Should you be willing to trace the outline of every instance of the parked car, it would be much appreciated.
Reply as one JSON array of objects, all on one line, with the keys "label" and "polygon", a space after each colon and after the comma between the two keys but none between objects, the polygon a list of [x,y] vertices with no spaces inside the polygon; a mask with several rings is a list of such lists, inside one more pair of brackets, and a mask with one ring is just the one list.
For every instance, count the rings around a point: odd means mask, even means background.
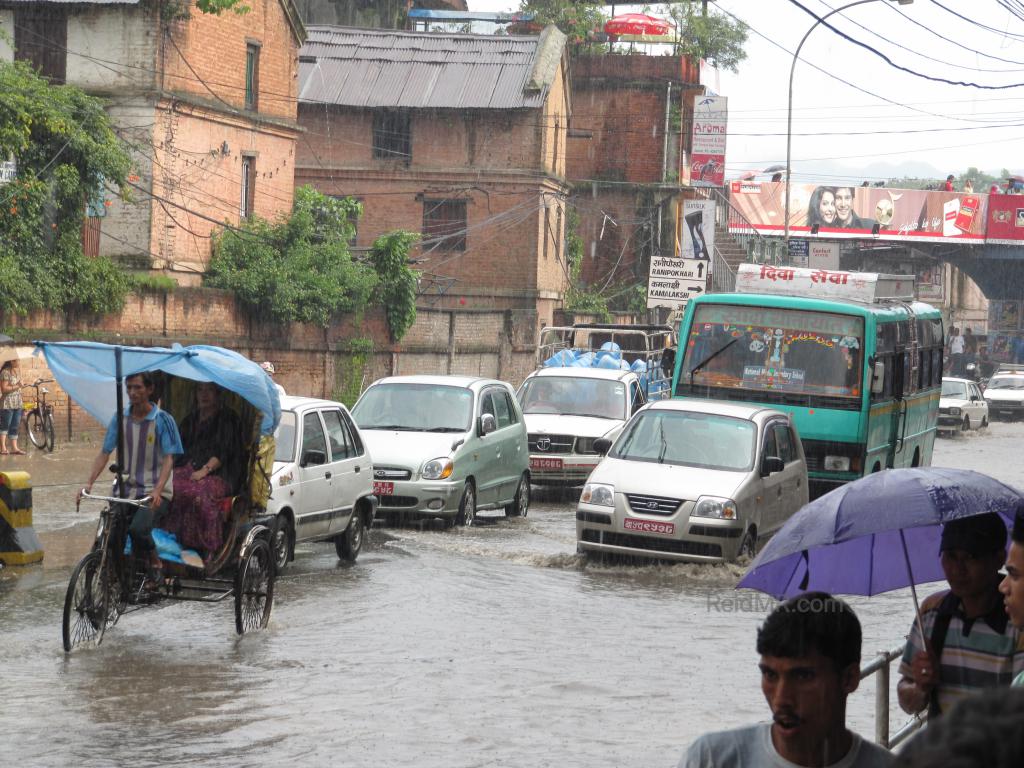
[{"label": "parked car", "polygon": [[355,562],[363,545],[365,532],[373,523],[378,501],[373,494],[372,461],[359,430],[345,406],[337,402],[303,397],[281,396],[281,420],[275,435],[276,443],[268,513],[275,516],[273,545],[278,571],[294,558],[295,543],[308,541],[333,540],[339,559]]},{"label": "parked car", "polygon": [[990,418],[999,419],[1014,419],[1024,415],[1024,366],[1010,365],[1002,365],[991,378],[984,390],[984,397],[989,407]]},{"label": "parked car", "polygon": [[679,561],[702,562],[734,561],[740,554],[753,555],[758,541],[774,533],[795,511],[808,502],[808,477],[804,454],[797,430],[786,413],[756,406],[690,399],[659,401],[640,410],[626,425],[614,445],[599,439],[597,449],[608,453],[586,482],[576,512],[578,550],[586,554],[621,555]]},{"label": "parked car", "polygon": [[503,508],[507,516],[526,516],[530,497],[530,477],[525,422],[511,386],[501,381],[463,376],[400,376],[381,379],[366,389],[352,410],[374,458],[373,479],[381,513],[395,516],[442,518],[447,525],[473,525],[478,510]]},{"label": "parked car", "polygon": [[938,433],[962,431],[987,427],[989,422],[989,407],[977,383],[965,378],[943,377],[937,427]]}]

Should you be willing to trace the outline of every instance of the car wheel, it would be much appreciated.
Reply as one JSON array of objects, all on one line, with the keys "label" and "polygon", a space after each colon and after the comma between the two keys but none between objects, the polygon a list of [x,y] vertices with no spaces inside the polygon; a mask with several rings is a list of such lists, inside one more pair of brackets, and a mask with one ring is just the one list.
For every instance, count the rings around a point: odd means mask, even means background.
[{"label": "car wheel", "polygon": [[525,472],[521,478],[514,498],[511,504],[505,506],[505,515],[511,517],[523,517],[527,516],[530,499],[530,485],[528,476]]},{"label": "car wheel", "polygon": [[964,420],[961,426],[961,432],[966,432],[970,430],[971,426],[970,420],[969,416],[965,415]]},{"label": "car wheel", "polygon": [[355,562],[362,548],[365,537],[365,527],[362,515],[358,510],[354,510],[351,517],[350,522],[344,533],[334,539],[337,554],[340,559],[350,563]]},{"label": "car wheel", "polygon": [[755,529],[751,526],[745,533],[739,547],[737,554],[737,558],[746,557],[752,560],[756,553],[757,538]]},{"label": "car wheel", "polygon": [[476,514],[476,508],[475,489],[472,481],[467,481],[455,520],[455,525],[460,526],[472,526],[475,520]]},{"label": "car wheel", "polygon": [[981,421],[980,428],[981,429],[987,428],[989,425],[989,421],[987,416],[983,416]]},{"label": "car wheel", "polygon": [[292,556],[294,544],[294,533],[288,516],[282,513],[275,518],[271,538],[271,547],[277,572],[281,573],[286,567]]}]

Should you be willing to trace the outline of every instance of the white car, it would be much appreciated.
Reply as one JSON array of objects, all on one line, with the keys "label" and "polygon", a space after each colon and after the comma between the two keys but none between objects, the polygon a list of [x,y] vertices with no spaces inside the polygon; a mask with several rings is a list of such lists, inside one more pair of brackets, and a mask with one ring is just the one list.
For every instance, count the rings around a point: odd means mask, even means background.
[{"label": "white car", "polygon": [[808,501],[808,475],[800,438],[788,415],[775,409],[716,401],[690,399],[658,401],[642,409],[628,422],[610,450],[607,441],[598,441],[598,450],[609,451],[585,484],[576,512],[578,550],[587,555],[622,555],[651,559],[697,562],[734,561],[740,554],[753,555],[758,540],[771,535]]},{"label": "white car", "polygon": [[527,378],[518,391],[517,396],[522,407],[528,435],[531,478],[535,485],[581,485],[602,458],[593,447],[595,440],[603,437],[614,441],[628,418],[646,402],[639,379],[633,371],[586,368],[541,368]]},{"label": "white car", "polygon": [[349,562],[355,561],[362,547],[366,530],[372,525],[377,505],[373,492],[372,461],[358,428],[344,405],[337,402],[303,397],[281,396],[281,420],[275,435],[276,447],[267,513],[275,517],[273,543],[278,570],[283,569],[294,557],[295,543],[304,541],[333,540],[339,558]]},{"label": "white car", "polygon": [[977,384],[972,380],[960,378],[943,377],[937,428],[939,432],[965,431],[987,427],[989,422],[989,406]]},{"label": "white car", "polygon": [[1015,369],[1011,370],[1000,369],[991,377],[984,391],[984,398],[988,405],[991,418],[1000,419],[1014,419],[1024,415],[1024,371]]}]

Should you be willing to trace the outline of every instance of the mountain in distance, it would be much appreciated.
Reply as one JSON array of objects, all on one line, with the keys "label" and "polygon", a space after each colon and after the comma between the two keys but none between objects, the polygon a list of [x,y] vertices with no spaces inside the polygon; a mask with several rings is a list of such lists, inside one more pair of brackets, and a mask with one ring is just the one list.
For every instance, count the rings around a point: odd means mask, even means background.
[{"label": "mountain in distance", "polygon": [[[841,183],[859,186],[864,181],[869,181],[873,186],[876,182],[900,179],[920,180],[931,183],[941,184],[950,173],[956,176],[959,183],[969,168],[958,167],[940,169],[925,161],[906,160],[898,163],[879,161],[874,161],[859,167],[837,161],[817,161],[813,163],[794,163],[793,175],[794,183]],[[981,170],[979,174],[1004,182],[1003,169],[993,169]],[[1015,174],[1021,172],[1014,170],[1010,171]]]}]

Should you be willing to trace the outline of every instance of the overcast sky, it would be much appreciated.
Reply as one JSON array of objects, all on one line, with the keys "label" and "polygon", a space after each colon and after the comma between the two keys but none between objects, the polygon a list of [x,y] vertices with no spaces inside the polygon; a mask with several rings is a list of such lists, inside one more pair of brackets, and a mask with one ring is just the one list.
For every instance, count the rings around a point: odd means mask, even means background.
[{"label": "overcast sky", "polygon": [[[892,165],[895,174],[927,163],[943,176],[973,166],[992,171],[1024,168],[1024,87],[990,90],[932,82],[898,70],[820,24],[804,45],[795,75],[792,155],[795,180],[825,179],[836,174],[875,179],[888,171],[881,164]],[[836,28],[886,54],[895,64],[934,77],[993,86],[1024,83],[1024,20],[1011,14],[1006,6],[1016,7],[1024,17],[1024,3],[1013,0],[916,0],[911,6],[877,0],[833,16]],[[793,51],[815,19],[788,0],[719,0],[717,6],[744,20],[751,28],[746,58],[737,74],[723,73],[720,93],[729,97],[728,175],[785,162],[787,86]],[[511,10],[519,6],[517,0],[469,0],[470,10]],[[820,16],[844,3],[840,0],[798,0]],[[968,17],[971,22],[955,17],[942,6]],[[850,86],[826,75],[814,66],[846,81]],[[631,8],[618,4],[617,13]]]}]

